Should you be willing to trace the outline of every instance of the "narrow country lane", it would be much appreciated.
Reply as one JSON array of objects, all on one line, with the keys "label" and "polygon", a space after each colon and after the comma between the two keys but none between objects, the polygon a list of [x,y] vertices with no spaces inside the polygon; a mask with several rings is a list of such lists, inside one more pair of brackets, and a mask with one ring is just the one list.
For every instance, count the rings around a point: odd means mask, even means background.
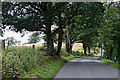
[{"label": "narrow country lane", "polygon": [[71,60],[62,67],[57,73],[54,77],[53,80],[64,80],[62,79],[67,80],[77,80],[75,79],[80,80],[118,80],[118,69],[115,68],[96,59],[99,57],[97,56],[89,58],[76,58],[72,60]]}]

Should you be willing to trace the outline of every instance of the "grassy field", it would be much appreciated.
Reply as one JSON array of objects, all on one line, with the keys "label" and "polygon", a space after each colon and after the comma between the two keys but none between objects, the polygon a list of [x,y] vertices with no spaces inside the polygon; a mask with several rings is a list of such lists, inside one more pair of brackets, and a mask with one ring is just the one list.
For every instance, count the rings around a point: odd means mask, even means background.
[{"label": "grassy field", "polygon": [[75,52],[74,50],[73,54],[71,54],[67,53],[63,48],[61,51],[61,57],[53,56],[55,57],[45,56],[45,52],[44,47],[38,47],[34,49],[33,49],[29,47],[12,47],[10,48],[6,51],[4,52],[2,56],[3,56],[2,62],[3,60],[2,66],[3,72],[2,74],[3,78],[49,78],[49,79],[53,77],[57,71],[61,68],[61,66],[67,62],[69,60],[75,58],[85,58],[93,56],[94,55],[90,55],[86,56],[84,54],[77,51]]},{"label": "grassy field", "polygon": [[[29,44],[19,45],[15,47],[32,47],[32,45],[39,46],[44,46],[44,44],[42,43],[32,43],[34,44]],[[82,48],[83,44],[81,43],[74,43],[72,50],[73,49],[74,50]],[[62,46],[62,48],[65,48],[65,43],[63,41]],[[58,45],[54,43],[54,46],[56,46]]]},{"label": "grassy field", "polygon": [[105,63],[109,64],[109,65],[114,67],[120,70],[120,64],[119,64],[116,62],[112,61],[108,59],[100,58],[97,59],[100,60]]}]

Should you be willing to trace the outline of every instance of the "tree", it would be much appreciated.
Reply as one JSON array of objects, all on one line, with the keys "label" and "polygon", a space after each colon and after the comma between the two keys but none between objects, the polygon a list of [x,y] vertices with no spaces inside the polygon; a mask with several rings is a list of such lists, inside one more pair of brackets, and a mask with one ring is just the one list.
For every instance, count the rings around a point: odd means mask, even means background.
[{"label": "tree", "polygon": [[83,17],[83,22],[84,20],[83,25],[83,29],[84,27],[83,32],[84,34],[81,35],[83,44],[84,52],[84,53],[88,53],[86,51],[87,46],[88,48],[90,53],[90,48],[91,44],[93,41],[94,40],[98,38],[96,36],[98,35],[97,30],[97,28],[101,27],[100,22],[102,18],[102,15],[104,11],[104,8],[103,3],[88,3],[86,4],[87,10],[88,11],[84,12]]},{"label": "tree", "polygon": [[[5,28],[7,24],[8,25],[11,25],[11,29],[16,31],[20,31],[22,32],[26,30],[29,31],[39,31],[43,32],[46,36],[47,48],[47,53],[48,55],[52,55],[53,51],[54,53],[53,37],[58,33],[59,33],[58,38],[59,36],[58,45],[58,49],[57,54],[61,53],[60,52],[62,40],[62,34],[61,34],[63,30],[63,28],[65,28],[67,24],[71,21],[72,15],[71,17],[72,10],[69,10],[69,9],[71,5],[68,4],[70,3],[50,3],[36,2],[32,3],[28,2],[29,3],[4,3],[3,6],[3,23]],[[59,25],[58,26],[58,28],[56,27],[54,31],[51,30],[51,26],[55,24]],[[79,8],[78,6],[77,8]]]},{"label": "tree", "polygon": [[21,41],[17,41],[17,44],[20,45],[21,43]]},{"label": "tree", "polygon": [[[47,54],[50,55],[52,54],[54,50],[53,39],[51,35],[52,34],[51,31],[51,25],[53,25],[54,11],[53,13],[54,9],[53,10],[54,6],[53,3],[47,3],[35,2],[33,3],[27,2],[25,3],[4,3],[3,6],[4,10],[3,8],[3,15],[4,19],[3,24],[7,25],[11,25],[11,29],[14,29],[12,30],[23,32],[23,28],[24,29],[28,31],[40,31],[44,33],[45,35],[46,33],[47,47]],[[8,7],[4,7],[7,5],[9,5]],[[24,12],[23,10],[24,8]],[[11,13],[8,13],[9,12]]]},{"label": "tree", "polygon": [[30,37],[29,35],[28,43],[36,43],[40,41],[40,39],[39,34],[35,33],[33,33]]},{"label": "tree", "polygon": [[[89,50],[90,53],[90,47],[93,43],[94,42],[95,44],[94,40],[97,39],[97,28],[100,27],[100,21],[102,17],[102,14],[104,10],[103,3],[83,3],[82,2],[81,7],[78,11],[78,15],[73,17],[72,23],[69,25],[68,26],[66,34],[66,46],[68,46],[70,47],[66,47],[68,52],[71,52],[72,46],[72,44],[76,41],[82,42],[83,43],[84,53],[87,54],[87,46]],[[70,46],[71,45],[71,48]]]},{"label": "tree", "polygon": [[102,22],[102,26],[99,30],[100,41],[102,45],[103,42],[103,47],[105,51],[104,56],[106,58],[113,60],[116,58],[118,60],[120,59],[119,56],[119,52],[118,54],[119,50],[119,48],[120,44],[119,46],[120,36],[119,38],[120,32],[120,23],[119,25],[120,21],[120,3],[116,2],[112,3],[105,4],[106,8],[106,10],[105,10]]},{"label": "tree", "polygon": [[[58,20],[57,25],[59,26],[58,39],[58,46],[56,54],[59,56],[60,55],[60,51],[62,46],[63,35],[64,33],[63,29],[72,22],[72,18],[76,15],[78,15],[75,13],[78,13],[74,10],[78,10],[78,9],[80,5],[79,6],[74,3],[71,4],[67,5],[69,4],[65,4],[63,7],[63,8],[58,10],[59,12],[57,16],[58,16]],[[73,9],[73,7],[74,7],[74,8]]]},{"label": "tree", "polygon": [[4,3],[2,8],[3,12],[3,23],[5,28],[7,24],[8,25],[11,25],[11,29],[17,31],[24,32],[24,30],[31,31],[39,31],[43,32],[46,36],[47,48],[47,53],[48,55],[52,55],[53,51],[54,53],[53,37],[58,33],[59,29],[60,28],[55,28],[57,29],[53,32],[52,33],[51,27],[55,22],[54,18],[55,20],[56,18],[56,14],[58,13],[57,11],[58,7],[60,9],[61,6],[65,4],[55,3],[46,3],[36,2],[30,3],[32,2],[27,2],[25,3]]},{"label": "tree", "polygon": [[9,46],[16,45],[17,41],[14,37],[8,37],[6,40],[8,44],[8,46],[11,45]]}]

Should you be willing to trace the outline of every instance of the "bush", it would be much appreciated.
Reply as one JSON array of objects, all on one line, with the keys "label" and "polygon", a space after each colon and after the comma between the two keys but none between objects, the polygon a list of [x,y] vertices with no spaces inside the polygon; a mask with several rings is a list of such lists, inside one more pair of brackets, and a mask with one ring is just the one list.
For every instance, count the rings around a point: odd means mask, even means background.
[{"label": "bush", "polygon": [[2,74],[3,78],[9,78],[13,77],[16,78],[22,76],[20,77],[25,76],[23,75],[31,70],[31,68],[34,68],[42,63],[42,56],[44,53],[40,51],[30,48],[24,47],[25,48],[18,47],[20,48],[11,48],[3,53],[2,57],[3,56],[2,62],[3,60],[2,64],[3,72]]},{"label": "bush", "polygon": [[94,54],[93,53],[89,53],[89,54],[86,55],[88,56],[94,56]]},{"label": "bush", "polygon": [[85,56],[85,54],[81,52],[77,51],[73,51],[72,54],[72,55],[77,56]]},{"label": "bush", "polygon": [[60,55],[65,56],[66,57],[71,55],[69,53],[64,50],[66,49],[61,49]]},{"label": "bush", "polygon": [[118,57],[118,54],[116,53],[118,53],[116,48],[114,48],[113,51],[111,58],[112,56],[112,60],[114,60],[115,57]]}]

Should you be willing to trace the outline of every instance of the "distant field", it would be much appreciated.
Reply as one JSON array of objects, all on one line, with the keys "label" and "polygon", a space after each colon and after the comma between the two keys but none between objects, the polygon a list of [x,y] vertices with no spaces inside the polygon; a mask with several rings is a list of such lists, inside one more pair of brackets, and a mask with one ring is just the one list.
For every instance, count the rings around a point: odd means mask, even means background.
[{"label": "distant field", "polygon": [[[30,44],[20,45],[16,47],[23,47],[21,46],[26,47],[32,47],[32,45],[39,46],[43,46],[45,44],[41,43],[37,43],[33,44]],[[80,43],[74,43],[72,50],[73,49],[74,50],[82,48],[82,45],[84,44]],[[65,43],[63,43],[62,46],[62,48],[65,48]],[[54,46],[57,46],[57,44],[54,44]]]}]

